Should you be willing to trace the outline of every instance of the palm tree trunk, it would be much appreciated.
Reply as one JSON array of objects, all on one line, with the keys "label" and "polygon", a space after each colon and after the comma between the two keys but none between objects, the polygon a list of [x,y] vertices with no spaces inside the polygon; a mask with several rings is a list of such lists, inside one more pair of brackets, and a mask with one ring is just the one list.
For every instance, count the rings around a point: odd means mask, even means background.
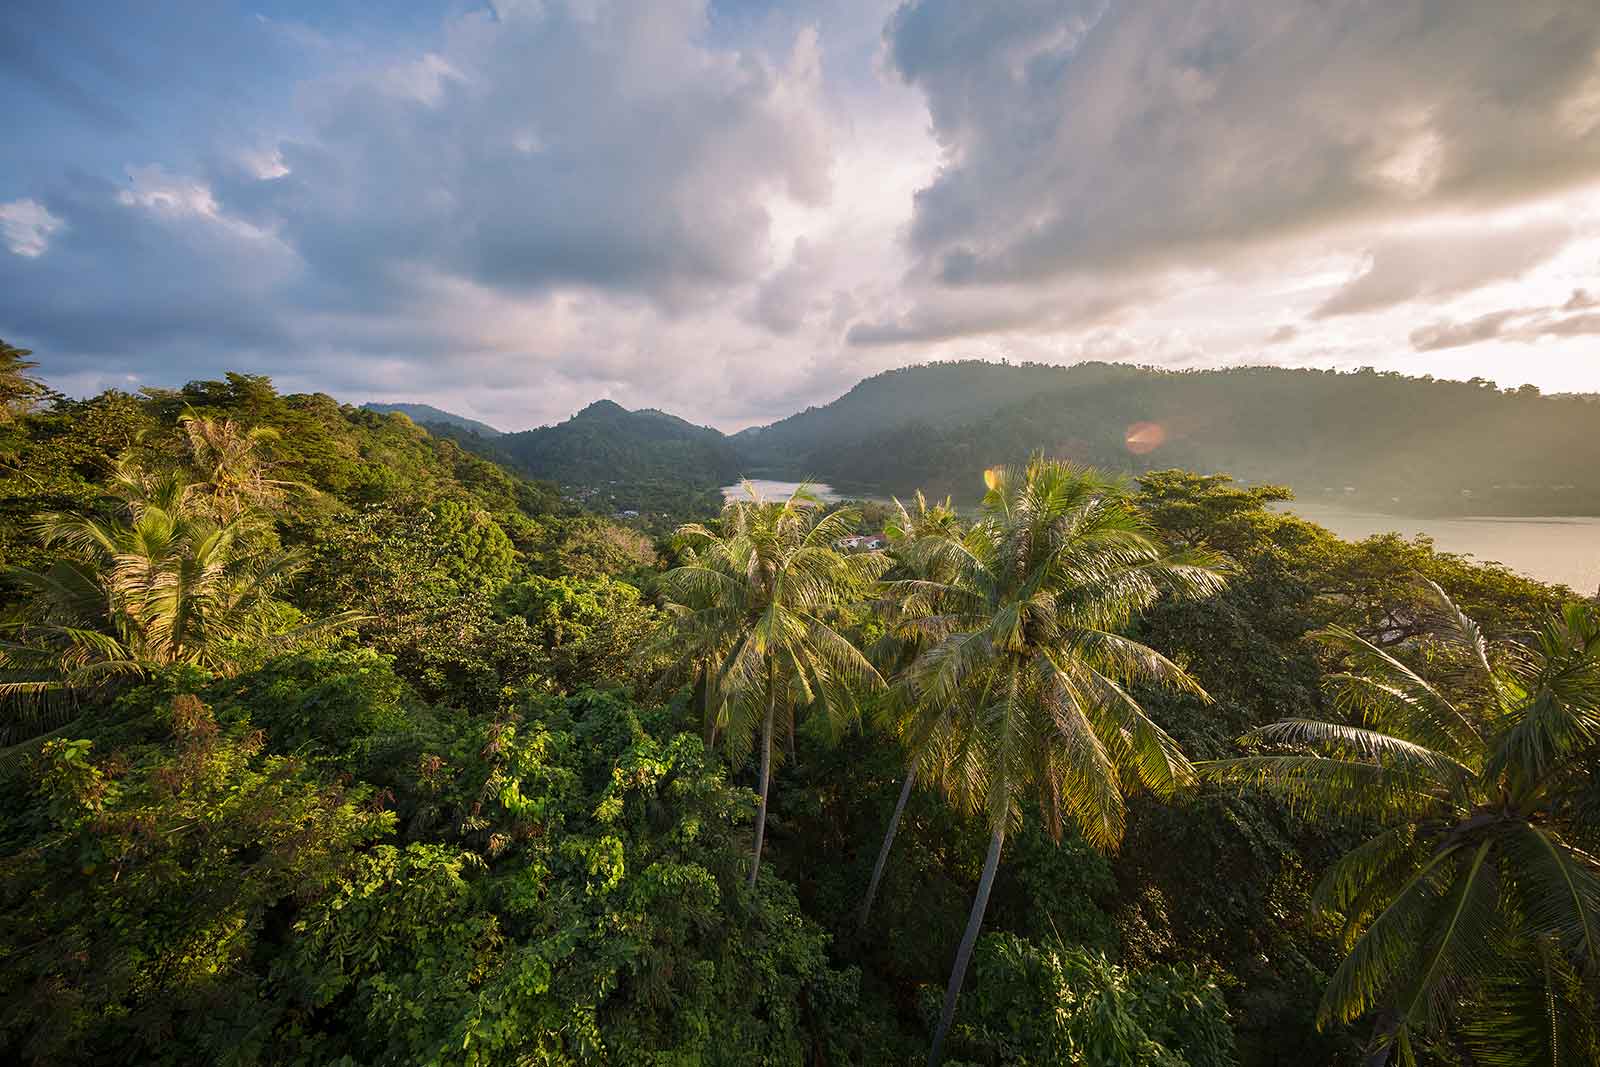
[{"label": "palm tree trunk", "polygon": [[715,749],[717,729],[716,719],[712,709],[712,696],[710,679],[708,675],[699,681],[697,690],[701,698],[703,721],[702,739],[708,753]]},{"label": "palm tree trunk", "polygon": [[789,763],[792,767],[797,761],[795,746],[795,733],[796,731],[794,717],[791,715],[789,720],[787,732],[787,755]]},{"label": "palm tree trunk", "polygon": [[948,985],[928,1061],[928,1067],[939,1067],[942,1055],[942,1047],[952,1023],[962,984],[983,919],[1002,849],[1004,830],[1003,823],[993,831],[985,864],[964,935],[959,947]]},{"label": "palm tree trunk", "polygon": [[755,828],[754,851],[749,877],[749,886],[754,889],[757,879],[762,851],[768,804],[776,694],[769,668],[768,702],[762,731],[758,810]]},{"label": "palm tree trunk", "polygon": [[897,829],[915,782],[918,760],[914,759],[908,769],[893,813],[880,848],[858,919],[858,930],[864,932],[867,927],[871,909],[890,853]]}]

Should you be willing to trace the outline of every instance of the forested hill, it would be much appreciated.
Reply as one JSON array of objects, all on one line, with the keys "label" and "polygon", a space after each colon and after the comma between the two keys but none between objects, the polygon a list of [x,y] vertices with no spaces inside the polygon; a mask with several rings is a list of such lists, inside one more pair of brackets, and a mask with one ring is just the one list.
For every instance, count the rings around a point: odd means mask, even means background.
[{"label": "forested hill", "polygon": [[483,422],[440,409],[427,404],[413,403],[389,403],[369,402],[362,405],[363,409],[385,414],[398,412],[406,415],[418,424],[426,426],[442,426],[487,438],[497,438],[503,432]]},{"label": "forested hill", "polygon": [[1288,485],[1301,501],[1393,513],[1438,514],[1600,514],[1600,395],[1542,396],[1531,388],[1505,392],[1488,383],[1409,378],[1395,374],[1253,367],[1178,373],[1123,364],[1014,365],[962,360],[892,370],[864,380],[833,402],[730,437],[657,410],[631,410],[600,400],[558,425],[492,437],[472,433],[455,415],[435,420],[421,409],[412,416],[486,457],[524,473],[594,494],[604,485],[609,507],[667,512],[683,490],[722,486],[741,476],[811,477],[866,494],[905,493],[917,488],[971,498],[977,484],[970,472],[1040,452],[1127,473],[1178,467]]},{"label": "forested hill", "polygon": [[742,466],[730,441],[716,429],[696,425],[654,409],[630,411],[609,400],[599,400],[558,425],[503,435],[494,442],[495,448],[528,475],[580,486],[614,482],[675,481],[698,485],[719,485],[739,477]]},{"label": "forested hill", "polygon": [[1600,396],[1540,396],[1536,390],[1501,391],[1488,382],[1439,381],[1370,372],[1345,373],[1262,367],[1193,372],[1170,372],[1124,365],[1011,366],[975,362],[910,368],[870,378],[834,403],[737,438],[753,459],[789,455],[785,473],[809,474],[845,487],[896,493],[916,488],[971,493],[973,483],[965,472],[1022,459],[1035,450],[1130,473],[1177,466],[1290,485],[1301,500],[1416,513],[1597,514],[1600,505]]},{"label": "forested hill", "polygon": [[732,436],[743,459],[754,468],[796,473],[795,464],[821,447],[856,442],[911,422],[964,423],[1061,385],[1062,367],[1041,365],[1008,366],[978,361],[932,363],[888,371],[863,380],[838,399],[822,407],[812,407],[767,426],[747,429]]}]

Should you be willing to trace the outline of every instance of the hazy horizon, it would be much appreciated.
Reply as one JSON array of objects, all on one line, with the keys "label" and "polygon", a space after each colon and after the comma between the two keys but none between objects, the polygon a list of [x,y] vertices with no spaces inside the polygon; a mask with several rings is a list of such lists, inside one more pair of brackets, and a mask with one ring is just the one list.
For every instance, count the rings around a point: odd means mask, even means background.
[{"label": "hazy horizon", "polygon": [[[413,403],[431,406],[449,414],[484,422],[500,433],[513,433],[552,426],[573,418],[584,409],[601,400],[615,400],[608,396],[597,396],[582,402],[570,412],[544,422],[526,425],[508,426],[496,424],[470,411],[452,409],[423,397],[415,399],[397,399],[386,396],[335,397],[341,401],[360,405]],[[748,420],[729,426],[712,423],[696,424],[709,426],[731,436],[744,430],[766,426],[803,411],[804,407],[757,421]],[[840,399],[866,377],[846,387],[836,394],[815,402],[809,406],[823,407]],[[652,405],[629,407],[623,405],[628,411],[661,410],[670,415],[687,418],[678,412],[657,408]],[[1230,364],[1230,368],[1271,367],[1276,365],[1245,362]],[[1154,365],[1112,360],[1106,362],[1156,369],[1170,369]],[[1600,395],[1600,387],[1595,390],[1572,391],[1568,394],[1551,393],[1547,395]],[[1470,379],[1433,374],[1434,380],[1466,382]],[[907,364],[893,369],[905,370],[928,365],[931,360]],[[997,366],[1006,365],[999,359],[977,361],[991,363]],[[1498,388],[1511,388],[1506,383],[1494,382]],[[1353,372],[1361,368],[1339,369],[1343,373]],[[1059,364],[1063,369],[1078,364]],[[1084,360],[1077,363],[1095,362]]]}]

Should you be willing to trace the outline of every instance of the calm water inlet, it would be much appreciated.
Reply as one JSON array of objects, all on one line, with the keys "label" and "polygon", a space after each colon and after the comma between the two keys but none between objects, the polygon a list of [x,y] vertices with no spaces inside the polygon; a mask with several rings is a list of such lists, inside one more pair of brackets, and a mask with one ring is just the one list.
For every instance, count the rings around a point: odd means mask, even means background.
[{"label": "calm water inlet", "polygon": [[1346,540],[1359,540],[1377,533],[1395,531],[1409,537],[1421,532],[1431,537],[1437,550],[1471,556],[1481,562],[1495,561],[1532,578],[1564,584],[1582,594],[1593,594],[1600,585],[1600,517],[1571,516],[1424,518],[1333,510],[1294,504],[1285,509],[1323,526]]}]

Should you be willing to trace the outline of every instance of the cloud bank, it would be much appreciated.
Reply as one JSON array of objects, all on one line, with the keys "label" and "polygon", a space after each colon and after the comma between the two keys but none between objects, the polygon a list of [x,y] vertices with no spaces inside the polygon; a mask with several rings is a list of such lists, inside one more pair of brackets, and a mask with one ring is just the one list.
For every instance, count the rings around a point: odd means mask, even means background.
[{"label": "cloud bank", "polygon": [[1463,349],[1504,379],[1600,389],[1600,373],[1575,355],[1594,318],[1582,281],[1600,256],[1600,12],[1589,1],[1211,0],[840,3],[771,10],[703,0],[509,0],[400,18],[380,11],[228,15],[206,5],[150,16],[135,4],[88,19],[42,4],[0,15],[0,90],[28,102],[15,161],[0,168],[0,335],[38,349],[56,385],[171,384],[233,366],[346,397],[427,400],[513,428],[558,419],[601,394],[733,427],[829,399],[864,374],[925,358],[1134,359],[1184,367],[1255,361],[1456,372],[1418,359]]}]

